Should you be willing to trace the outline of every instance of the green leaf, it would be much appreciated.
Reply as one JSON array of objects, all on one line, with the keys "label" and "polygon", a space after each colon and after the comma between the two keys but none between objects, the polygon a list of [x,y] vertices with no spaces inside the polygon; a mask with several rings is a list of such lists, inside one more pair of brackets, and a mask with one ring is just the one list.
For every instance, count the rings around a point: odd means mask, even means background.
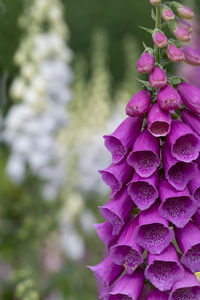
[{"label": "green leaf", "polygon": [[150,91],[152,91],[152,88],[150,84],[149,85],[149,81],[145,81],[138,78],[135,79],[140,82],[144,87]]},{"label": "green leaf", "polygon": [[141,26],[138,27],[140,28],[147,32],[151,34],[153,34],[153,30],[151,29],[146,28]]}]

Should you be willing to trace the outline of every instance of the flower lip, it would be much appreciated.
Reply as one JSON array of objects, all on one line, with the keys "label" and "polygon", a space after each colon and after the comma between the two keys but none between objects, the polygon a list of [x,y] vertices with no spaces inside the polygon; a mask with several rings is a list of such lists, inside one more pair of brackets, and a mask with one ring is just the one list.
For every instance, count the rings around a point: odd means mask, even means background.
[{"label": "flower lip", "polygon": [[112,156],[112,162],[116,164],[122,161],[127,153],[132,147],[134,143],[137,136],[138,136],[142,126],[142,118],[134,118],[128,117],[123,121],[111,135],[104,135],[104,139],[105,147],[111,152]]}]

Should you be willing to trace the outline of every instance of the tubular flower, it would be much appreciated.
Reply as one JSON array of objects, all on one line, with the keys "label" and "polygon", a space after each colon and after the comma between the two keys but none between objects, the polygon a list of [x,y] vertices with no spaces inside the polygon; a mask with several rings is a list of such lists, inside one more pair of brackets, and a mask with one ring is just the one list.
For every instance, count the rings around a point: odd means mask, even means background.
[{"label": "tubular flower", "polygon": [[167,56],[169,60],[176,63],[181,62],[183,62],[185,60],[185,56],[183,51],[179,48],[174,45],[175,44],[170,44],[167,49],[166,52]]},{"label": "tubular flower", "polygon": [[112,246],[110,250],[110,255],[114,263],[124,266],[127,272],[127,274],[132,274],[139,265],[143,263],[143,248],[136,244],[135,240],[134,239],[134,235],[135,229],[138,224],[138,220],[136,219],[132,219],[124,228],[120,236],[116,245]]},{"label": "tubular flower", "polygon": [[95,266],[88,266],[94,273],[96,278],[97,278],[102,286],[102,287],[107,288],[111,286],[122,273],[124,269],[123,267],[115,264],[113,262],[109,254],[104,260],[97,265]]},{"label": "tubular flower", "polygon": [[174,20],[175,19],[175,15],[173,11],[167,6],[166,5],[162,5],[162,9],[161,9],[163,21],[164,19],[166,22],[170,22]]},{"label": "tubular flower", "polygon": [[139,300],[140,294],[141,294],[144,283],[144,275],[142,271],[143,270],[137,269],[132,275],[128,275],[126,274],[121,277],[111,291],[106,295],[105,299],[108,300],[114,300],[137,299]]},{"label": "tubular flower", "polygon": [[157,137],[166,136],[170,131],[171,126],[172,118],[169,112],[163,110],[158,103],[156,103],[152,105],[148,113],[147,120],[147,126],[149,131],[153,136]]},{"label": "tubular flower", "polygon": [[107,168],[103,170],[99,170],[99,172],[102,176],[102,178],[107,185],[111,188],[111,196],[112,198],[116,196],[117,194],[127,182],[130,178],[133,172],[133,168],[129,165],[127,163],[125,158],[124,160],[117,164],[112,164]]},{"label": "tubular flower", "polygon": [[198,207],[198,202],[194,200],[194,199],[190,194],[188,189],[186,188],[182,191],[178,191],[169,184],[166,179],[162,178],[159,187],[160,198],[162,202],[162,203],[159,209],[161,215],[170,221],[177,226],[177,227],[182,228],[187,224],[196,211]]},{"label": "tubular flower", "polygon": [[157,97],[157,101],[159,105],[162,109],[166,111],[175,110],[179,108],[181,104],[181,98],[177,91],[171,86],[170,85],[166,85],[166,86],[158,91]]},{"label": "tubular flower", "polygon": [[196,272],[200,272],[200,228],[195,224],[191,222],[189,222],[183,229],[177,228],[175,228],[176,242],[177,240],[178,245],[181,250],[183,254],[181,261],[184,265],[194,273]]},{"label": "tubular flower", "polygon": [[159,140],[150,134],[148,130],[144,129],[137,138],[134,145],[132,150],[128,156],[127,161],[130,166],[134,167],[136,173],[142,177],[146,178],[152,175],[157,169],[160,164],[159,155]]},{"label": "tubular flower", "polygon": [[158,193],[157,188],[159,175],[157,170],[154,174],[147,178],[140,177],[137,173],[134,173],[132,180],[128,183],[128,192],[130,196],[133,201],[137,206],[139,209],[144,210],[148,209],[155,201],[158,197]]},{"label": "tubular flower", "polygon": [[200,148],[200,140],[198,136],[193,132],[191,128],[182,122],[180,121],[173,120],[170,132],[167,137],[166,140],[171,150],[171,153],[173,157],[180,161],[188,162],[192,162],[192,161],[197,159],[199,154]]},{"label": "tubular flower", "polygon": [[112,225],[113,226],[112,235],[118,235],[124,225],[128,220],[130,216],[130,213],[133,208],[133,203],[129,195],[128,194],[126,189],[122,190],[115,199],[111,199],[108,203],[100,207],[99,208],[102,214]]},{"label": "tubular flower", "polygon": [[152,254],[160,254],[167,247],[168,247],[171,242],[174,238],[174,234],[173,232],[169,227],[169,222],[159,214],[159,204],[155,202],[148,210],[144,211],[143,211],[139,214],[139,218],[138,225],[135,231],[135,238],[138,244],[142,247],[147,250]]},{"label": "tubular flower", "polygon": [[183,191],[186,187],[190,180],[196,175],[197,171],[197,166],[195,163],[191,162],[192,163],[187,163],[179,161],[172,156],[170,149],[167,145],[167,143],[163,143],[162,157],[163,167],[164,169],[166,178],[169,182],[175,189],[179,191]]},{"label": "tubular flower", "polygon": [[[186,46],[182,49],[175,46],[181,44],[176,40],[173,45],[170,40],[162,31],[166,26],[161,26],[162,18],[166,21],[179,40],[186,41],[190,35],[192,28],[188,23],[176,16],[174,23],[175,15],[170,8],[174,7],[180,16],[188,17],[192,15],[191,11],[182,5],[174,1],[167,6],[160,0],[159,5],[154,1],[149,1],[158,6],[154,9],[151,17],[157,21],[154,30],[146,30],[153,33],[154,50],[145,46],[145,52],[140,58],[137,64],[137,71],[142,74],[151,72],[148,81],[140,80],[143,86],[126,105],[126,113],[130,116],[124,120],[111,135],[105,135],[105,145],[112,155],[112,164],[104,170],[100,171],[102,178],[111,189],[110,201],[100,207],[100,212],[106,219],[105,223],[96,224],[97,233],[107,249],[108,254],[105,260],[93,269],[101,287],[100,299],[107,300],[200,300],[200,285],[195,274],[200,273],[200,90],[176,76],[169,76],[165,67],[170,61],[175,62],[184,61],[195,66],[199,65],[200,55],[196,50]],[[159,49],[163,47],[167,47],[166,51]]]},{"label": "tubular flower", "polygon": [[170,293],[169,300],[177,300],[188,299],[195,300],[200,299],[200,284],[198,281],[198,280],[195,275],[185,268],[184,271],[184,277],[180,280],[176,282],[172,288]]},{"label": "tubular flower", "polygon": [[116,164],[123,160],[126,155],[128,152],[132,147],[135,141],[141,130],[142,124],[142,118],[131,118],[129,117],[125,119],[111,135],[104,135],[105,143],[106,148],[111,152],[112,156],[112,160],[114,164]]},{"label": "tubular flower", "polygon": [[149,52],[145,52],[145,54],[144,52],[138,61],[136,67],[137,67],[137,71],[142,74],[149,73],[153,70],[154,66],[154,61],[155,63],[154,56],[152,56]]},{"label": "tubular flower", "polygon": [[108,248],[110,248],[115,242],[118,236],[119,235],[114,235],[112,234],[113,228],[112,224],[110,222],[106,221],[107,222],[96,224],[94,224],[94,227],[97,231],[97,233],[99,237],[104,244]]},{"label": "tubular flower", "polygon": [[158,89],[166,86],[167,82],[167,77],[164,71],[159,67],[155,67],[151,73],[149,78],[149,82],[152,87]]},{"label": "tubular flower", "polygon": [[178,87],[178,92],[180,95],[183,102],[192,112],[200,114],[200,90],[194,86],[188,83],[184,82],[182,82]]},{"label": "tubular flower", "polygon": [[176,250],[172,243],[160,254],[152,254],[148,253],[147,259],[148,265],[145,271],[145,276],[153,285],[159,289],[159,290],[164,291],[170,290],[174,283],[184,277],[184,270],[179,261],[179,258]]},{"label": "tubular flower", "polygon": [[151,93],[146,90],[142,90],[136,94],[129,102],[126,107],[126,113],[131,117],[138,117],[144,115],[144,113],[146,113],[150,107],[151,101]]}]

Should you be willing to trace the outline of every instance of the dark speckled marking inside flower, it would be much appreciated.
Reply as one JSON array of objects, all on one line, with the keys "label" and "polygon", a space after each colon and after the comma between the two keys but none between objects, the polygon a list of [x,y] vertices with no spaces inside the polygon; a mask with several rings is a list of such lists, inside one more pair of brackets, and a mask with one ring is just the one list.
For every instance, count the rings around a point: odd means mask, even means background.
[{"label": "dark speckled marking inside flower", "polygon": [[177,140],[173,147],[173,151],[180,159],[187,160],[195,159],[195,148],[197,143],[196,138],[192,135],[186,135],[177,139]]},{"label": "dark speckled marking inside flower", "polygon": [[187,260],[189,264],[193,265],[194,264],[200,264],[200,243],[194,246],[189,250],[187,251],[186,256],[185,254]]},{"label": "dark speckled marking inside flower", "polygon": [[150,272],[151,272],[154,279],[159,282],[162,283],[166,281],[170,281],[172,280],[172,276],[174,276],[175,272],[179,271],[179,269],[177,266],[175,262],[169,262],[159,261],[155,261],[150,267]]},{"label": "dark speckled marking inside flower", "polygon": [[153,152],[149,151],[139,151],[135,153],[135,157],[134,159],[135,163],[135,167],[139,174],[145,174],[151,173],[153,167],[154,169],[156,161],[156,156]]},{"label": "dark speckled marking inside flower", "polygon": [[167,211],[169,216],[174,219],[181,218],[179,217],[184,217],[187,212],[187,210],[190,206],[191,204],[191,200],[187,197],[173,197],[168,199],[167,199],[165,203],[163,205],[166,210]]},{"label": "dark speckled marking inside flower", "polygon": [[169,128],[169,124],[165,122],[157,121],[155,122],[151,125],[149,129],[151,132],[153,134],[157,136],[161,136],[166,135],[167,132],[168,134]]},{"label": "dark speckled marking inside flower", "polygon": [[173,294],[173,298],[171,299],[176,300],[196,300],[200,299],[200,288],[198,287],[192,287],[190,288],[183,288],[177,289]]},{"label": "dark speckled marking inside flower", "polygon": [[133,200],[137,202],[136,203],[140,202],[143,203],[147,203],[154,197],[156,193],[154,187],[145,182],[134,182],[132,186],[133,188],[131,189],[133,196]]},{"label": "dark speckled marking inside flower", "polygon": [[159,224],[152,224],[150,225],[146,225],[142,227],[143,234],[146,244],[148,244],[148,246],[157,246],[163,244],[168,230],[163,226],[165,225]]}]

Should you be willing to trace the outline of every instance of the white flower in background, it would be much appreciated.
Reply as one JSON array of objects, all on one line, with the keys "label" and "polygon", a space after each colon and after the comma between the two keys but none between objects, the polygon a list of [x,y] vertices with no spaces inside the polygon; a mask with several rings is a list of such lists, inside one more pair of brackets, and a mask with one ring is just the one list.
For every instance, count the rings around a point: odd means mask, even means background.
[{"label": "white flower in background", "polygon": [[73,55],[66,44],[68,37],[68,29],[63,19],[63,6],[60,0],[31,0],[26,3],[25,12],[18,22],[24,31],[25,29],[26,34],[15,56],[15,61],[19,68],[19,76],[14,80],[10,90],[10,94],[13,99],[21,101],[12,106],[5,120],[3,138],[10,146],[11,152],[7,167],[7,172],[12,179],[17,182],[21,182],[25,178],[27,167],[44,182],[43,189],[43,195],[50,200],[55,198],[64,179],[64,170],[62,161],[58,153],[57,135],[60,129],[67,125],[68,117],[66,106],[71,98],[71,94],[69,86],[72,80],[72,73],[69,64]]}]

